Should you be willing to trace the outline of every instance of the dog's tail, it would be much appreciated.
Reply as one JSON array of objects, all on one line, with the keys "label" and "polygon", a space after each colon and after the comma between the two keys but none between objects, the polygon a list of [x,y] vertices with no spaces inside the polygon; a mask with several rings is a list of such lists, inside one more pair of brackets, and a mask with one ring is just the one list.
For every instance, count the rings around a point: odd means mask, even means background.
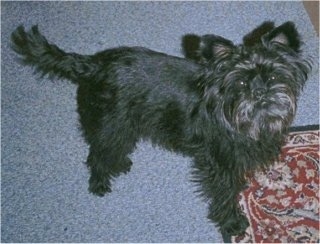
[{"label": "dog's tail", "polygon": [[81,55],[73,53],[66,53],[55,45],[49,44],[45,37],[39,33],[38,26],[33,26],[29,32],[25,31],[23,26],[19,26],[11,35],[12,45],[13,50],[20,55],[23,63],[35,67],[36,70],[44,75],[49,75],[49,77],[56,77],[69,79],[74,83],[80,83],[81,78],[89,74],[92,74],[95,67],[93,64],[91,66],[85,65],[91,60],[91,56],[87,55]]}]

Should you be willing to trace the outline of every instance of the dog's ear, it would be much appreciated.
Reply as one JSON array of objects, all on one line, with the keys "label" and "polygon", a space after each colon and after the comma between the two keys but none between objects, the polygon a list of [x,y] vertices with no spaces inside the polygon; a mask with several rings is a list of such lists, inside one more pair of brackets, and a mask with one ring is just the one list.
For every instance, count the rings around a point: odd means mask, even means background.
[{"label": "dog's ear", "polygon": [[231,41],[220,36],[215,35],[211,34],[209,36],[209,34],[201,37],[200,48],[200,55],[207,61],[214,60],[217,58],[223,57],[229,55],[234,47],[234,45]]},{"label": "dog's ear", "polygon": [[182,51],[185,58],[191,59],[196,61],[200,61],[200,45],[201,37],[197,35],[193,34],[187,34],[182,37]]},{"label": "dog's ear", "polygon": [[296,29],[294,23],[289,21],[274,29],[270,32],[266,34],[262,37],[262,42],[265,46],[269,47],[271,44],[271,46],[275,43],[279,43],[292,49],[297,52],[299,51],[301,44],[300,36]]},{"label": "dog's ear", "polygon": [[201,36],[196,35],[192,34],[187,34],[182,37],[182,50],[185,57],[196,61],[201,63],[205,63],[226,55],[230,53],[231,50],[234,46],[232,42],[220,36],[209,34]]},{"label": "dog's ear", "polygon": [[248,47],[252,47],[257,44],[261,44],[261,37],[275,28],[274,22],[270,21],[265,21],[243,37],[243,45]]}]

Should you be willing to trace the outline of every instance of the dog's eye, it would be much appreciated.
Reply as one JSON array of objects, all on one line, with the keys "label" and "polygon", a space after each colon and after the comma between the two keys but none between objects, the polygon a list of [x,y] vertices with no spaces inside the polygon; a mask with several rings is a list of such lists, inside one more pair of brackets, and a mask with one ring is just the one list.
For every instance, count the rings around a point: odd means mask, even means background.
[{"label": "dog's eye", "polygon": [[270,82],[275,81],[276,81],[278,77],[274,75],[270,76],[268,79],[268,81],[272,81]]},{"label": "dog's eye", "polygon": [[240,80],[237,82],[239,87],[246,87],[247,86],[247,82],[243,80]]}]

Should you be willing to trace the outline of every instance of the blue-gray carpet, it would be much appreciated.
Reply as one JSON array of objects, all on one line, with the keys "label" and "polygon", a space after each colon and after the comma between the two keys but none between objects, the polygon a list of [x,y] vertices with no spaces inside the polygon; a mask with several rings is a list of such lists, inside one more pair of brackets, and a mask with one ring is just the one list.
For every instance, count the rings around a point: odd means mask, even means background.
[{"label": "blue-gray carpet", "polygon": [[[113,193],[101,199],[88,193],[88,171],[84,164],[88,151],[79,131],[75,96],[76,86],[66,81],[51,81],[34,76],[31,69],[18,64],[9,44],[10,34],[18,25],[23,24],[28,28],[32,25],[39,24],[40,31],[51,41],[67,51],[90,54],[103,49],[122,45],[143,46],[170,54],[181,56],[180,39],[183,34],[190,33],[204,34],[213,33],[224,36],[239,44],[243,35],[265,20],[274,20],[277,25],[289,20],[295,22],[305,42],[306,54],[313,58],[318,67],[318,39],[302,3],[290,2],[74,2],[1,2],[1,87],[2,91],[1,204],[1,242],[223,242],[220,233],[206,218],[206,204],[192,192],[196,189],[190,181],[190,159],[158,148],[154,148],[147,142],[141,142],[132,156],[134,164],[130,174],[120,177],[113,183]],[[295,125],[318,124],[319,112],[319,93],[318,68],[315,68],[300,100]]]}]

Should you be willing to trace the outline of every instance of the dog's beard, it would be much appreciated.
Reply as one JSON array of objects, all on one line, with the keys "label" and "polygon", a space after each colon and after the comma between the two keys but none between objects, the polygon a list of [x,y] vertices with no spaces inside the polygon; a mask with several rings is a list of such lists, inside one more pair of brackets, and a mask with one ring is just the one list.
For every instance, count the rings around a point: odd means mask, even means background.
[{"label": "dog's beard", "polygon": [[283,84],[275,84],[274,86],[270,87],[267,93],[259,98],[248,97],[244,94],[240,94],[239,98],[229,103],[224,103],[224,112],[226,118],[234,129],[238,132],[246,135],[255,140],[259,139],[262,133],[265,135],[274,135],[285,131],[291,123],[294,117],[296,109],[296,100],[291,88]]}]

